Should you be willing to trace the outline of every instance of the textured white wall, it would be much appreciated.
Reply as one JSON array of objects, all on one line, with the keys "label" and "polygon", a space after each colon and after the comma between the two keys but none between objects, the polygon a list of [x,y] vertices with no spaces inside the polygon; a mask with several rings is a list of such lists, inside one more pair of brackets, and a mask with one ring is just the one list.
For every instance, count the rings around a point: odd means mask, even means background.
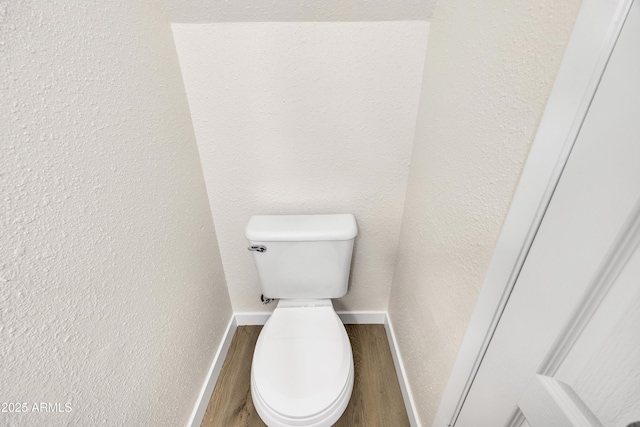
[{"label": "textured white wall", "polygon": [[505,0],[491,2],[452,0],[439,4],[434,13],[429,36],[421,98],[396,266],[389,306],[389,311],[422,425],[431,425],[473,307],[521,170],[546,102],[579,6],[579,0],[567,2],[540,1],[535,4]]},{"label": "textured white wall", "polygon": [[176,24],[172,26],[184,79],[232,304],[235,311],[271,310],[273,306],[261,306],[259,283],[244,234],[246,224],[252,214],[351,213],[356,216],[359,228],[348,295],[335,303],[338,309],[361,310],[386,310],[399,236],[429,25],[424,21],[405,22],[351,22]]},{"label": "textured white wall", "polygon": [[71,413],[0,414],[1,425],[129,425],[185,425],[231,312],[187,104],[169,24],[153,3],[134,1],[96,2],[48,2],[16,0],[0,6],[0,225],[0,401],[34,403],[71,403]]},{"label": "textured white wall", "polygon": [[435,6],[436,0],[314,0],[267,2],[263,0],[245,0],[223,1],[199,0],[158,0],[171,22],[178,23],[244,22],[266,22],[270,21],[279,22],[300,21],[305,22],[328,21],[358,21],[429,20]]}]

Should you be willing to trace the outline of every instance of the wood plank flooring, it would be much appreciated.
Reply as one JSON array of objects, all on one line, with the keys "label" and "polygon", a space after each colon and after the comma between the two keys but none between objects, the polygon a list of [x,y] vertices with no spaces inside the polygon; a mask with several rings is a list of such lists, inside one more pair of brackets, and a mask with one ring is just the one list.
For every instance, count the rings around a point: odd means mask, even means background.
[{"label": "wood plank flooring", "polygon": [[[384,325],[345,325],[352,347],[354,362],[354,387],[350,401],[344,413],[334,426],[341,427],[372,426],[389,426],[398,427],[409,426],[408,420],[385,331]],[[253,406],[250,389],[250,376],[251,362],[255,345],[262,326],[239,326],[236,331],[205,414],[201,427],[255,427],[265,426]]]}]

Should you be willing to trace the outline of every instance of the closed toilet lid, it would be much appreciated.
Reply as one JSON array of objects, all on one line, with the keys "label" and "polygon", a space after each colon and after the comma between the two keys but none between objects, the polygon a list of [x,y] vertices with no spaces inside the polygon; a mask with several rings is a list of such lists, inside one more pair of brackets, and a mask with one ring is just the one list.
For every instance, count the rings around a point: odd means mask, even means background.
[{"label": "closed toilet lid", "polygon": [[260,335],[254,353],[252,374],[256,389],[266,404],[274,411],[288,418],[308,418],[326,409],[339,397],[347,382],[352,363],[351,346],[343,324],[331,306],[321,307],[297,307],[277,308],[271,316]]}]

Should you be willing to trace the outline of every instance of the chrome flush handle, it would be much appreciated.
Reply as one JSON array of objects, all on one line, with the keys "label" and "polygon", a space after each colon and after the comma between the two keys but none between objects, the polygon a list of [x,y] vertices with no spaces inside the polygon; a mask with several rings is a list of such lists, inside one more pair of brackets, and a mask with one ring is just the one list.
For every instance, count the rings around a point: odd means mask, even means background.
[{"label": "chrome flush handle", "polygon": [[267,248],[263,245],[251,245],[253,246],[249,246],[248,249],[249,251],[266,252]]}]

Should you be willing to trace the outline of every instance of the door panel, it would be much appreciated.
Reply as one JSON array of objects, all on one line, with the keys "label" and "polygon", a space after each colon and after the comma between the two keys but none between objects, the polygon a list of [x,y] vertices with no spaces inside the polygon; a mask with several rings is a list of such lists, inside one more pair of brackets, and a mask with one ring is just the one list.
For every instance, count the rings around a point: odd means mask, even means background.
[{"label": "door panel", "polygon": [[527,387],[518,405],[528,424],[532,426],[563,427],[579,426],[590,427],[602,427],[602,425],[591,411],[588,406],[569,385],[561,382],[552,377],[540,375],[535,375]]},{"label": "door panel", "polygon": [[631,9],[538,233],[455,425],[459,427],[474,426],[544,427],[553,426],[624,426],[640,418],[640,228],[640,7],[636,0]]},{"label": "door panel", "polygon": [[570,383],[604,425],[626,425],[633,420],[640,420],[640,265],[640,251],[637,246],[640,239],[640,209],[636,209],[632,216],[634,229],[627,234],[625,228],[620,235],[628,240],[620,246],[620,263],[625,263],[621,270],[613,266],[611,287],[603,298],[565,360],[558,368],[555,377]]}]

